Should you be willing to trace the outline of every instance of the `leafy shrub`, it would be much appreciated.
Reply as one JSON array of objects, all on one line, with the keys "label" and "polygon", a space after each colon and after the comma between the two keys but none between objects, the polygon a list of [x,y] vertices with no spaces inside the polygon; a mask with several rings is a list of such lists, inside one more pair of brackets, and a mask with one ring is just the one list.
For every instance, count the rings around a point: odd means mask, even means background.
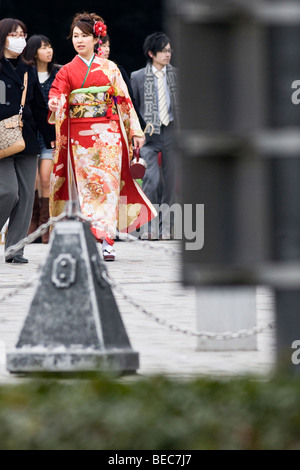
[{"label": "leafy shrub", "polygon": [[215,379],[211,378],[197,378],[190,380],[177,380],[159,376],[144,378],[137,376],[123,378],[104,375],[94,375],[75,378],[55,377],[30,378],[17,385],[4,385],[0,387],[0,450],[155,450],[219,450],[223,449],[246,450],[300,449],[300,382],[299,378],[273,377],[267,380],[253,377]]}]

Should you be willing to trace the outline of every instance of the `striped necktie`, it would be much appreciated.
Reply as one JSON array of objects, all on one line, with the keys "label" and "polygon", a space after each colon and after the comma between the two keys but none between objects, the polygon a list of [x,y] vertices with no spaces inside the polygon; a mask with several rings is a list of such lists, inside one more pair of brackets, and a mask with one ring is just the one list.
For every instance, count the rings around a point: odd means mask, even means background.
[{"label": "striped necktie", "polygon": [[166,98],[164,80],[164,72],[162,71],[157,71],[156,70],[155,75],[157,78],[158,95],[159,103],[159,110],[160,120],[163,125],[168,126],[170,120],[168,111]]}]

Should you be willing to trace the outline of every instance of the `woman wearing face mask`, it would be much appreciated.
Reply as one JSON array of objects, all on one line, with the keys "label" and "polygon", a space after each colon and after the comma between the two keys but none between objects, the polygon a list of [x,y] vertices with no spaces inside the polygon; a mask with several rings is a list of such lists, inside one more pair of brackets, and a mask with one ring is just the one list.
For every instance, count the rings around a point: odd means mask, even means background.
[{"label": "woman wearing face mask", "polygon": [[[37,129],[41,132],[48,148],[55,147],[55,129],[47,123],[48,109],[40,87],[36,68],[23,59],[21,55],[26,45],[26,26],[19,19],[5,18],[0,21],[0,80],[2,84],[1,90],[5,89],[0,98],[0,120],[5,119],[19,113],[25,73],[28,72],[28,79],[26,99],[23,111],[23,137],[25,141],[25,149],[20,153],[0,159],[0,231],[8,219],[9,220],[5,244],[6,250],[26,237],[30,223],[33,205],[35,183],[37,167],[37,155],[40,151],[37,138]],[[27,263],[28,261],[23,255],[24,247],[6,257],[5,262],[10,263]]]}]

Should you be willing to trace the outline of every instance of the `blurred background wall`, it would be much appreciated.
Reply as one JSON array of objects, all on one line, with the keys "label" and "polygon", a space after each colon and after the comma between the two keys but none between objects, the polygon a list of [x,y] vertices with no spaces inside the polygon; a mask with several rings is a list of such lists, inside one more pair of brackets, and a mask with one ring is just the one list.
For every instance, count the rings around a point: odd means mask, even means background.
[{"label": "blurred background wall", "polygon": [[111,38],[111,59],[124,66],[128,74],[135,70],[144,66],[145,62],[142,50],[144,38],[150,33],[165,29],[163,0],[151,0],[151,2],[143,2],[139,0],[115,0],[107,2],[68,0],[37,1],[33,0],[0,0],[0,18],[11,17],[20,19],[26,24],[29,36],[36,34],[43,34],[49,37],[53,44],[58,64],[64,64],[74,58],[74,51],[70,39],[67,39],[72,18],[75,13],[85,11],[94,12],[100,15],[105,21],[108,27],[108,33]]}]

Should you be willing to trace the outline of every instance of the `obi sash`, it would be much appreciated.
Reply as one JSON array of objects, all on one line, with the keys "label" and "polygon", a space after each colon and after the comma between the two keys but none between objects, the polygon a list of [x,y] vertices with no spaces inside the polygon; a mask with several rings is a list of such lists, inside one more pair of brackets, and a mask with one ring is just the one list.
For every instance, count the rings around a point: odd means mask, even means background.
[{"label": "obi sash", "polygon": [[104,118],[117,120],[119,118],[116,103],[117,99],[114,87],[110,86],[104,86],[100,87],[92,86],[93,87],[76,89],[71,92],[69,96],[69,114],[70,118]]}]

